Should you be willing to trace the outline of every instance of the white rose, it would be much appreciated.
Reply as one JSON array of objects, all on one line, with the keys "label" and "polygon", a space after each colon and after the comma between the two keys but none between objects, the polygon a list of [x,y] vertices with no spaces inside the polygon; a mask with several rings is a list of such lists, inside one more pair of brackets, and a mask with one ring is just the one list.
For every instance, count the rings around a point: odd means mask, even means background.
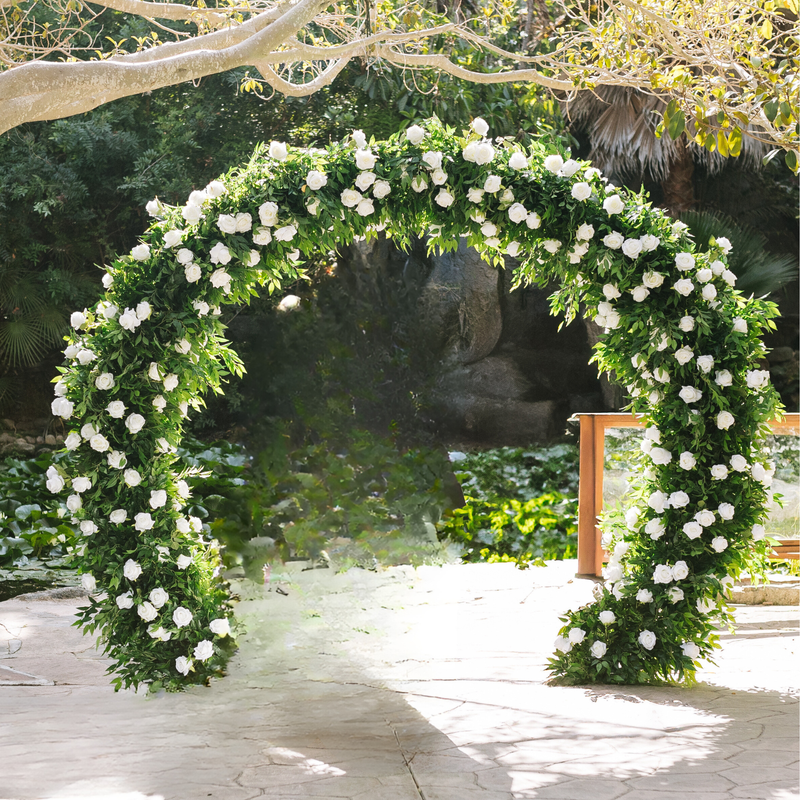
[{"label": "white rose", "polygon": [[297,233],[297,228],[293,225],[289,225],[278,228],[275,232],[275,239],[278,241],[291,241]]},{"label": "white rose", "polygon": [[192,562],[191,556],[187,555],[180,555],[176,560],[176,564],[179,569],[183,570],[187,568]]},{"label": "white rose", "polygon": [[679,324],[679,329],[685,332],[690,332],[694,329],[695,325],[695,321],[692,316],[686,315],[681,318]]},{"label": "white rose", "polygon": [[665,465],[671,462],[672,458],[672,454],[666,449],[659,447],[653,447],[650,452],[650,455],[654,463],[658,465]]},{"label": "white rose", "polygon": [[552,254],[554,254],[561,248],[562,244],[559,240],[543,240],[542,244],[546,251]]},{"label": "white rose", "polygon": [[719,536],[712,539],[711,544],[712,549],[719,553],[723,552],[728,546],[728,541],[723,537]]},{"label": "white rose", "polygon": [[47,473],[47,477],[46,486],[50,492],[55,493],[62,491],[65,485],[65,480],[58,472],[54,466],[49,466]]},{"label": "white rose", "polygon": [[67,498],[66,505],[67,509],[72,513],[76,513],[80,510],[82,506],[82,502],[81,498],[79,494],[72,494]]},{"label": "white rose", "polygon": [[742,317],[737,317],[733,319],[732,331],[739,333],[746,333],[748,329],[746,321]]},{"label": "white rose", "polygon": [[127,513],[125,509],[115,509],[110,513],[109,517],[109,521],[115,524],[120,524],[126,521],[127,517]]},{"label": "white rose", "polygon": [[200,266],[191,262],[190,264],[186,265],[184,272],[186,281],[189,283],[196,283],[202,276],[202,270]]},{"label": "white rose", "polygon": [[599,659],[603,657],[606,653],[607,649],[607,645],[603,642],[597,639],[592,645],[590,649],[591,654],[594,658]]},{"label": "white rose", "polygon": [[80,476],[72,479],[71,483],[73,490],[79,494],[89,490],[92,485],[91,480],[87,477]]},{"label": "white rose", "polygon": [[568,637],[569,642],[573,644],[580,644],[584,640],[586,633],[583,629],[579,628],[573,628],[569,630]]},{"label": "white rose", "polygon": [[660,242],[660,238],[650,234],[646,234],[640,238],[644,251],[649,252],[653,251],[659,246]]},{"label": "white rose", "polygon": [[729,239],[725,237],[717,237],[716,242],[717,246],[726,254],[730,252],[732,248],[732,245]]},{"label": "white rose", "polygon": [[[767,477],[767,472],[763,465],[763,464],[757,462],[752,465],[750,472],[754,480],[761,482]],[[73,485],[74,487],[74,480]]]},{"label": "white rose", "polygon": [[165,391],[170,392],[174,390],[179,384],[179,379],[178,375],[173,373],[168,373],[163,379],[163,383]]},{"label": "white rose", "polygon": [[356,179],[355,184],[360,191],[366,191],[375,181],[377,176],[374,172],[368,171],[364,171],[359,174]]},{"label": "white rose", "polygon": [[588,182],[576,182],[571,189],[571,196],[578,201],[587,201],[592,195],[592,188]]},{"label": "white rose", "polygon": [[156,216],[160,214],[161,210],[161,204],[157,198],[151,200],[147,203],[145,207],[147,212],[149,216]]},{"label": "white rose", "polygon": [[149,622],[155,619],[158,615],[157,609],[149,602],[146,601],[137,607],[137,613],[144,621]]},{"label": "white rose", "polygon": [[[363,217],[373,214],[375,210],[372,199],[368,198],[363,198],[358,204],[355,209],[358,214]],[[280,234],[280,229],[276,234],[276,239],[279,232]]]},{"label": "white rose", "polygon": [[752,536],[755,541],[759,541],[763,540],[766,536],[766,530],[764,525],[760,524],[754,524],[752,528]]},{"label": "white rose", "polygon": [[663,492],[659,490],[653,492],[648,499],[648,506],[659,514],[663,513],[667,505],[667,495]]},{"label": "white rose", "polygon": [[359,170],[371,170],[375,165],[378,159],[370,150],[358,149],[355,153],[355,158],[356,164]]},{"label": "white rose", "polygon": [[489,222],[485,222],[481,227],[481,233],[486,237],[491,237],[496,235],[498,230],[496,224]]},{"label": "white rose", "polygon": [[114,418],[121,419],[125,414],[126,409],[125,404],[120,400],[110,402],[106,408],[109,415]]},{"label": "white rose", "polygon": [[211,249],[209,253],[210,259],[213,264],[227,265],[231,261],[232,255],[229,249],[222,242],[217,242]]},{"label": "white rose", "polygon": [[446,190],[441,188],[435,198],[435,202],[442,207],[446,208],[453,204],[455,198],[451,193]]},{"label": "white rose", "polygon": [[638,635],[638,640],[642,647],[649,651],[653,649],[657,641],[656,635],[652,631],[644,630]]},{"label": "white rose", "polygon": [[198,223],[204,216],[199,205],[187,204],[182,210],[182,216],[189,225]]},{"label": "white rose", "polygon": [[685,470],[689,470],[694,468],[696,464],[696,459],[694,455],[689,451],[685,451],[680,455],[679,460],[679,466]]},{"label": "white rose", "polygon": [[731,466],[735,471],[740,472],[745,472],[748,468],[748,461],[741,455],[738,454],[731,456],[730,461]]},{"label": "white rose", "polygon": [[194,252],[186,248],[181,248],[176,255],[176,259],[180,264],[185,265],[191,263],[194,257]]},{"label": "white rose", "polygon": [[79,351],[77,356],[78,360],[82,365],[86,365],[97,358],[96,354],[92,351],[88,349],[84,348]]},{"label": "white rose", "polygon": [[692,660],[697,660],[700,656],[700,648],[695,644],[691,642],[684,642],[681,646],[682,651],[684,656],[688,657]]},{"label": "white rose", "polygon": [[643,284],[634,288],[631,292],[634,302],[642,302],[649,296],[650,292]]},{"label": "white rose", "polygon": [[690,540],[693,540],[701,536],[703,532],[703,527],[696,521],[689,521],[683,525],[683,531]]},{"label": "white rose", "polygon": [[209,277],[210,284],[216,288],[222,288],[226,294],[230,292],[230,286],[232,278],[230,274],[223,268],[217,268]]},{"label": "white rose", "polygon": [[520,223],[527,219],[528,213],[524,206],[520,203],[514,203],[508,210],[508,215],[511,221],[515,223]]},{"label": "white rose", "polygon": [[505,251],[509,256],[514,257],[518,256],[520,252],[521,248],[521,244],[517,241],[513,241],[506,247]]},{"label": "white rose", "polygon": [[193,654],[195,658],[200,661],[208,660],[213,654],[213,645],[211,641],[207,640],[202,640],[194,649]]},{"label": "white rose", "polygon": [[184,607],[180,606],[174,610],[172,617],[175,624],[179,628],[188,626],[192,622],[193,616],[191,612]]},{"label": "white rose", "polygon": [[70,419],[74,409],[74,404],[65,397],[57,397],[51,404],[51,410],[53,415],[61,417],[65,419]]},{"label": "white rose", "polygon": [[422,160],[433,170],[440,169],[442,165],[443,154],[438,151],[428,151],[422,154]]},{"label": "white rose", "polygon": [[732,377],[731,373],[727,370],[721,370],[716,372],[715,383],[721,387],[728,386],[732,385]]},{"label": "white rose", "polygon": [[464,160],[475,164],[476,160],[479,143],[474,141],[467,144],[465,148],[462,151],[462,156]]},{"label": "white rose", "polygon": [[185,676],[187,675],[190,670],[192,666],[191,662],[184,656],[179,656],[181,657],[176,658],[175,663],[176,670]]},{"label": "white rose", "polygon": [[528,159],[521,151],[514,151],[509,158],[508,167],[514,170],[521,170],[528,167]]},{"label": "white rose", "polygon": [[130,487],[138,486],[141,482],[141,476],[139,472],[133,468],[129,468],[124,471],[123,475],[123,479],[126,485]]},{"label": "white rose", "polygon": [[143,532],[152,529],[155,523],[149,512],[140,512],[135,515],[134,520],[134,526],[137,531]]},{"label": "white rose", "polygon": [[687,404],[697,402],[702,399],[703,393],[695,387],[689,386],[683,386],[678,396]]},{"label": "white rose", "polygon": [[412,144],[416,145],[421,142],[425,135],[425,130],[421,127],[417,125],[412,125],[405,132],[406,137]]},{"label": "white rose", "polygon": [[207,302],[200,300],[195,300],[193,303],[193,308],[198,312],[198,316],[207,316],[211,308]]},{"label": "white rose", "polygon": [[85,314],[81,312],[77,311],[71,314],[70,321],[70,325],[76,330],[80,328],[87,322],[87,318]]},{"label": "white rose", "polygon": [[184,231],[177,229],[171,229],[164,234],[164,244],[167,248],[171,248],[180,243],[183,237]]},{"label": "white rose", "polygon": [[134,604],[134,602],[130,591],[127,592],[116,597],[116,604],[120,610],[130,609]]},{"label": "white rose", "polygon": [[152,509],[163,507],[166,503],[167,499],[167,494],[165,490],[161,489],[162,490],[151,490],[151,493],[149,503]]},{"label": "white rose", "polygon": [[572,645],[567,638],[560,636],[555,639],[554,645],[554,649],[556,652],[567,653],[572,649]]},{"label": "white rose", "polygon": [[769,383],[770,373],[765,370],[753,370],[747,372],[745,376],[747,388],[756,389],[762,388]]},{"label": "white rose", "polygon": [[701,294],[704,300],[708,301],[712,301],[716,298],[717,294],[716,287],[712,284],[707,284],[702,288]]},{"label": "white rose", "polygon": [[602,289],[604,296],[610,301],[617,299],[622,296],[617,287],[612,284],[605,284]]},{"label": "white rose", "polygon": [[281,142],[272,141],[269,148],[269,156],[278,161],[282,161],[286,159],[288,155],[288,150],[286,144]]},{"label": "white rose", "polygon": [[687,296],[694,290],[694,285],[690,279],[686,278],[677,280],[673,286],[673,287],[677,292],[683,296]]},{"label": "white rose", "polygon": [[174,348],[178,353],[183,354],[187,354],[191,349],[191,343],[187,339],[183,338],[175,343]]},{"label": "white rose", "polygon": [[142,243],[132,248],[131,255],[134,259],[138,261],[142,261],[147,260],[150,256],[150,247],[147,243]]},{"label": "white rose", "polygon": [[738,277],[730,270],[726,269],[722,274],[722,279],[730,286],[734,286]]},{"label": "white rose", "polygon": [[726,430],[734,424],[735,420],[734,416],[730,412],[726,411],[722,411],[717,415],[716,422],[718,428],[722,430]]},{"label": "white rose", "polygon": [[668,371],[662,367],[660,367],[653,370],[653,378],[657,381],[661,383],[670,383],[670,376]]},{"label": "white rose", "polygon": [[107,272],[103,274],[101,280],[102,284],[105,289],[109,289],[113,285],[114,277],[109,273]]},{"label": "white rose", "polygon": [[485,165],[491,163],[495,156],[495,148],[488,142],[483,142],[478,144],[474,152],[474,160],[477,165]]},{"label": "white rose", "polygon": [[709,509],[702,509],[695,514],[695,519],[702,527],[708,527],[714,523],[716,518],[714,512]]},{"label": "white rose", "polygon": [[618,194],[605,198],[603,205],[603,209],[610,215],[621,214],[624,210],[624,203]]},{"label": "white rose", "polygon": [[484,191],[491,194],[495,193],[500,190],[502,181],[500,177],[496,175],[489,175],[486,179],[483,187]]},{"label": "white rose", "polygon": [[695,267],[695,258],[691,253],[685,252],[680,252],[675,257],[675,265],[679,271],[686,271]]},{"label": "white rose", "polygon": [[728,521],[734,518],[735,508],[731,503],[722,503],[718,508],[718,512],[721,519]]},{"label": "white rose", "polygon": [[585,223],[580,225],[576,233],[576,239],[580,241],[589,241],[594,236],[595,230],[593,226],[589,224]]},{"label": "white rose", "polygon": [[628,528],[635,530],[637,526],[638,519],[640,514],[640,509],[634,506],[626,510],[625,518],[626,524]]},{"label": "white rose", "polygon": [[692,350],[685,346],[675,352],[674,356],[679,364],[683,365],[689,362],[694,358],[694,354]]},{"label": "white rose", "polygon": [[607,625],[612,624],[616,621],[616,617],[613,611],[605,610],[600,612],[599,616],[599,620],[602,624]]},{"label": "white rose", "polygon": [[710,472],[712,479],[717,480],[725,480],[728,476],[728,470],[726,466],[722,464],[716,464],[711,467]]},{"label": "white rose", "polygon": [[115,469],[120,469],[124,468],[127,462],[126,456],[120,451],[113,450],[107,457],[108,466]]},{"label": "white rose", "polygon": [[706,283],[712,279],[713,273],[711,269],[707,268],[704,268],[697,271],[696,276],[697,280],[702,283]]},{"label": "white rose", "polygon": [[690,499],[687,493],[679,490],[671,493],[669,496],[669,503],[672,508],[681,508],[686,506],[690,503]]},{"label": "white rose", "polygon": [[169,599],[168,593],[162,588],[159,587],[152,590],[149,595],[149,601],[157,610],[163,607]]},{"label": "white rose", "polygon": [[569,159],[565,161],[560,170],[560,174],[565,177],[572,177],[580,168],[580,163],[573,159]]},{"label": "white rose", "polygon": [[114,387],[115,381],[113,373],[101,373],[95,380],[95,386],[100,390],[108,390]]},{"label": "white rose", "polygon": [[683,591],[680,587],[674,586],[668,590],[667,595],[671,603],[676,603],[684,599],[685,596]]},{"label": "white rose", "polygon": [[272,237],[271,233],[267,227],[259,227],[255,229],[253,237],[253,243],[260,246],[268,245],[272,241]]},{"label": "white rose", "polygon": [[531,229],[538,229],[541,224],[541,219],[539,215],[535,212],[530,212],[526,219],[526,225]]},{"label": "white rose", "polygon": [[615,250],[621,248],[625,240],[623,235],[617,232],[613,232],[605,236],[602,241],[605,246]]},{"label": "white rose", "polygon": [[125,426],[131,434],[135,434],[142,430],[146,422],[145,418],[139,414],[136,413],[129,415],[125,421]]},{"label": "white rose", "polygon": [[211,620],[209,624],[209,630],[216,635],[223,637],[230,635],[231,632],[228,618],[216,618],[218,619]]},{"label": "white rose", "polygon": [[222,214],[218,216],[217,225],[221,232],[228,234],[232,234],[236,232],[236,221],[235,216],[228,214]]},{"label": "white rose", "polygon": [[621,248],[623,253],[630,258],[635,259],[641,254],[643,248],[641,241],[637,238],[630,238],[624,240]]},{"label": "white rose", "polygon": [[647,589],[641,589],[637,592],[636,599],[639,603],[649,603],[653,602],[653,596],[651,591]]},{"label": "white rose", "polygon": [[697,365],[701,372],[705,374],[710,372],[714,365],[714,358],[709,355],[702,355],[697,358]]},{"label": "white rose", "polygon": [[328,180],[326,174],[317,170],[310,170],[306,177],[306,183],[311,191],[316,191],[327,185]]},{"label": "white rose", "polygon": [[260,206],[258,211],[260,220],[263,226],[271,227],[277,224],[279,207],[275,202],[265,202]]},{"label": "white rose", "polygon": [[67,450],[71,451],[77,449],[80,445],[82,440],[80,436],[75,432],[71,432],[66,438],[64,444]]},{"label": "white rose", "polygon": [[558,173],[562,168],[564,163],[563,158],[559,155],[555,154],[546,157],[544,161],[544,168],[554,174]]},{"label": "white rose", "polygon": [[391,191],[391,186],[389,182],[384,180],[377,180],[373,187],[373,196],[377,199],[381,199],[389,195]]},{"label": "white rose", "polygon": [[663,521],[657,518],[650,519],[645,526],[645,532],[649,535],[651,539],[656,540],[664,534],[666,530]]},{"label": "white rose", "polygon": [[366,147],[367,143],[366,137],[363,130],[357,129],[358,130],[353,130],[351,135],[353,140],[357,147],[357,148],[362,149]]},{"label": "white rose", "polygon": [[713,275],[720,277],[726,268],[726,266],[721,260],[716,260],[710,264]]},{"label": "white rose", "polygon": [[90,447],[97,452],[104,452],[110,448],[110,444],[106,437],[98,433],[89,440]]},{"label": "white rose", "polygon": [[142,569],[140,565],[132,559],[128,559],[125,563],[123,569],[123,574],[125,578],[135,582],[142,573]]}]

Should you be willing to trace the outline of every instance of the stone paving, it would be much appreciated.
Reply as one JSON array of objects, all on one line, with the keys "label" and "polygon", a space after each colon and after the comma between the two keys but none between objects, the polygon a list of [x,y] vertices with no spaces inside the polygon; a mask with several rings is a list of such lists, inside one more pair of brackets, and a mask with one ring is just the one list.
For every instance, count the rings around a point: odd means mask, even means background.
[{"label": "stone paving", "polygon": [[114,693],[105,676],[106,661],[70,623],[81,599],[16,599],[0,604],[0,800],[247,800],[251,798],[339,800],[680,800],[788,800],[798,797],[798,608],[791,606],[739,607],[737,636],[725,633],[723,651],[695,688],[547,687],[545,665],[563,611],[589,600],[591,583],[573,579],[574,561],[523,572],[503,564],[391,569],[380,573],[352,571],[338,576],[322,570],[285,574],[275,580],[288,595],[243,583],[237,614],[248,628],[227,678],[179,695]]}]

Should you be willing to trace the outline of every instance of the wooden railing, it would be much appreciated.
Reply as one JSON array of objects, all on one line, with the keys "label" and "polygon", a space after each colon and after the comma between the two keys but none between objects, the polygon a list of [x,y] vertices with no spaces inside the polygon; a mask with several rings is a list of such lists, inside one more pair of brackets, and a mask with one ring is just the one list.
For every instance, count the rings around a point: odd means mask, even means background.
[{"label": "wooden railing", "polygon": [[[576,414],[580,419],[580,463],[578,529],[578,575],[601,576],[605,556],[597,520],[603,506],[603,474],[606,428],[643,427],[642,423],[633,414],[627,413]],[[799,543],[797,539],[784,539],[774,548],[771,558],[776,559],[796,559],[800,558]],[[800,435],[800,414],[785,414],[784,420],[771,422],[773,432]]]}]

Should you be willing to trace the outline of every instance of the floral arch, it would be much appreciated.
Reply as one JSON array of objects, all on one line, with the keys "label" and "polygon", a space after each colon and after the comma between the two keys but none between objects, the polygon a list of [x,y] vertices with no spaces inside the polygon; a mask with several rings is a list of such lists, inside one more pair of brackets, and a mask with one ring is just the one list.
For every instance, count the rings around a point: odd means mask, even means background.
[{"label": "floral arch", "polygon": [[725,616],[724,585],[754,551],[764,552],[764,519],[772,471],[761,442],[779,405],[767,373],[756,368],[765,351],[760,336],[777,312],[772,304],[742,297],[724,260],[730,244],[720,237],[708,253],[698,254],[684,228],[638,196],[612,186],[595,169],[534,144],[526,148],[510,139],[487,139],[488,125],[479,118],[460,136],[434,119],[383,141],[367,141],[361,131],[323,150],[296,150],[276,142],[257,151],[249,164],[192,193],[183,208],[148,203],[154,223],[130,254],[118,258],[103,277],[107,296],[92,309],[72,314],[72,333],[52,410],[72,427],[65,446],[74,453],[68,468],[50,467],[48,489],[67,494],[66,507],[79,520],[83,539],[75,550],[85,586],[95,592],[77,624],[100,631],[119,687],[144,683],[174,690],[221,673],[235,646],[227,590],[217,579],[218,557],[199,520],[184,513],[190,489],[173,465],[184,419],[208,389],[219,393],[226,373],[241,373],[240,363],[224,341],[219,306],[244,302],[263,284],[271,293],[299,275],[302,256],[383,230],[403,246],[412,232],[428,232],[430,245],[454,250],[461,235],[496,264],[504,252],[521,258],[518,280],[561,281],[552,306],[572,319],[582,303],[607,333],[596,349],[596,363],[627,386],[631,407],[648,425],[633,501],[622,522],[607,521],[604,536],[612,557],[593,603],[566,616],[549,669],[569,682],[635,683],[657,680],[691,680],[698,662],[715,647],[714,621]]}]

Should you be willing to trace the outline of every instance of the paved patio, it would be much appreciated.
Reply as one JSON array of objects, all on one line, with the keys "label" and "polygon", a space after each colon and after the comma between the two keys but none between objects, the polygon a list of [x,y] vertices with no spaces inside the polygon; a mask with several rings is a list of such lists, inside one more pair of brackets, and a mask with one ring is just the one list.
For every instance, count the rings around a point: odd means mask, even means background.
[{"label": "paved patio", "polygon": [[698,688],[547,687],[545,665],[563,610],[589,600],[591,583],[573,579],[574,561],[522,572],[503,564],[392,569],[381,573],[354,571],[341,575],[319,570],[273,577],[289,595],[245,585],[238,614],[249,630],[225,680],[178,695],[146,696],[111,690],[94,643],[69,625],[80,599],[47,600],[15,599],[0,604],[0,799],[5,800],[183,800],[316,799],[321,800],[583,800],[726,800],[730,798],[785,800],[798,797],[798,607],[789,606],[739,606],[737,636],[726,634],[718,665],[704,670]]}]

